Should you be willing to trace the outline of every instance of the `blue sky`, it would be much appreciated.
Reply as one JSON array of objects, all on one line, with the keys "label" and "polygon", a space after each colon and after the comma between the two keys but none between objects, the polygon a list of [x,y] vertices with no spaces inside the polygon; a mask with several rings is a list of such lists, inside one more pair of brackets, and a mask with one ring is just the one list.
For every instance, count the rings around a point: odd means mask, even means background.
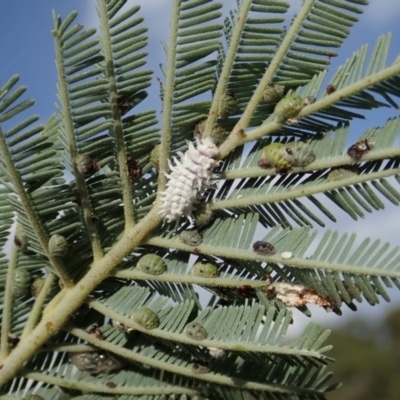
[{"label": "blue sky", "polygon": [[[33,112],[42,116],[42,122],[55,112],[56,92],[56,73],[53,38],[51,34],[52,24],[52,8],[64,18],[73,10],[79,10],[77,22],[87,27],[96,26],[95,0],[1,0],[0,24],[2,32],[0,36],[0,84],[4,83],[10,76],[16,73],[21,76],[21,84],[28,86],[28,95],[36,100]],[[400,54],[400,46],[397,39],[400,35],[400,0],[371,0],[371,6],[367,7],[366,13],[360,17],[361,22],[356,25],[345,45],[340,51],[340,57],[332,62],[334,67],[344,63],[349,56],[363,44],[370,43],[372,48],[378,36],[391,31],[393,36],[390,61]],[[149,59],[149,67],[155,70],[155,76],[162,76],[158,66],[164,59],[164,54],[159,40],[168,40],[169,10],[173,0],[128,0],[129,5],[138,4],[143,6],[141,13],[146,19],[145,24],[149,27],[150,45],[148,50],[151,55]],[[357,228],[363,238],[370,235],[376,238],[376,223],[382,228],[382,239],[397,244],[398,230],[393,221],[393,213],[399,211],[389,203],[386,210],[368,216],[356,224],[343,214],[342,222],[331,227],[338,229],[352,231]],[[366,128],[383,124],[388,117],[398,115],[398,111],[392,109],[389,113],[380,111],[371,113],[368,120],[355,123],[352,127],[353,135],[358,138]],[[147,103],[149,108],[159,107],[158,84],[154,77],[153,104]],[[382,313],[382,307],[361,306],[363,312],[378,315]],[[323,312],[316,312],[317,317],[328,324],[335,323],[338,319],[334,316],[326,318]],[[235,5],[237,1],[223,0],[225,9]],[[301,5],[301,0],[292,0],[293,11]],[[289,23],[293,13],[288,18]],[[392,304],[398,302],[393,299]]]}]

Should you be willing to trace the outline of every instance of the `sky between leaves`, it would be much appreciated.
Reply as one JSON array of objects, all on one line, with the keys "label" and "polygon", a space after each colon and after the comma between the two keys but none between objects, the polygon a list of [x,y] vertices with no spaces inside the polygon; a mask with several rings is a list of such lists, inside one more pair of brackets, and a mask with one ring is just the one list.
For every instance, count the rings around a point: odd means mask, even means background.
[{"label": "sky between leaves", "polygon": [[[87,28],[97,25],[97,17],[95,9],[96,0],[42,0],[38,1],[16,0],[1,0],[0,5],[0,84],[3,84],[12,74],[19,74],[21,78],[20,83],[28,87],[28,95],[37,101],[32,112],[41,115],[43,123],[55,110],[56,94],[56,74],[53,38],[51,34],[52,24],[51,13],[53,9],[64,18],[73,10],[77,10],[79,14],[77,21]],[[392,32],[392,43],[390,57],[390,63],[400,54],[400,46],[397,39],[400,35],[400,0],[370,0],[371,5],[367,7],[343,48],[338,51],[340,55],[337,60],[332,60],[332,72],[365,43],[369,43],[372,50],[378,35]],[[169,15],[173,0],[128,0],[128,6],[137,5],[143,6],[140,13],[145,19],[145,26],[149,27],[148,67],[155,71],[153,86],[149,91],[150,95],[143,105],[146,109],[153,108],[159,110],[161,106],[158,94],[158,84],[155,77],[163,78],[158,64],[166,62],[160,40],[168,41]],[[396,222],[400,219],[392,217],[399,212],[396,207],[386,202],[386,209],[366,216],[364,220],[354,222],[344,214],[337,213],[340,223],[331,224],[333,229],[352,232],[357,229],[360,239],[367,236],[377,238],[377,226],[382,242],[389,241],[394,245],[398,244],[399,233]],[[383,124],[388,117],[397,115],[399,111],[379,112],[368,113],[368,119],[354,123],[351,128],[352,140],[360,136],[365,129]],[[385,304],[375,308],[363,303],[357,306],[361,312],[378,317],[390,307]],[[327,314],[322,310],[313,310],[313,319],[318,319],[326,325],[335,324],[342,319]],[[287,16],[288,23],[303,2],[299,0],[288,0],[292,4],[291,13]],[[236,0],[220,0],[226,11],[236,6]],[[400,295],[392,291],[392,307],[400,300]],[[300,316],[297,328],[305,323],[306,318]],[[350,317],[354,314],[350,311],[344,310],[345,317]]]}]

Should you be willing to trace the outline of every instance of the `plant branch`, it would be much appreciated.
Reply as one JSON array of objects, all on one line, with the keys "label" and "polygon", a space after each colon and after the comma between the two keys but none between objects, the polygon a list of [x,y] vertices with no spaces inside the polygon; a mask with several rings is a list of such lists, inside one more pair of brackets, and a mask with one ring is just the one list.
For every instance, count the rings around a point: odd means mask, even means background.
[{"label": "plant branch", "polygon": [[[235,126],[232,132],[220,147],[220,158],[223,159],[238,146],[250,140],[255,140],[248,138],[249,133],[244,133],[248,126],[256,108],[260,102],[264,91],[268,84],[272,81],[293,41],[295,38],[305,19],[306,19],[315,0],[305,0],[300,10],[285,37],[277,50],[264,75],[246,107],[240,119]],[[271,133],[283,125],[272,121],[270,129],[273,129]]]},{"label": "plant branch", "polygon": [[164,173],[168,170],[168,161],[170,154],[172,127],[172,117],[174,94],[176,63],[176,50],[178,34],[179,13],[181,0],[173,0],[171,21],[170,24],[170,34],[167,58],[167,66],[166,83],[164,87],[163,106],[162,132],[159,163],[158,189],[158,193],[165,190],[167,182],[167,178]]},{"label": "plant branch", "polygon": [[[268,256],[262,256],[247,250],[240,250],[232,248],[226,248],[208,245],[196,246],[196,254],[213,255],[217,257],[233,259],[246,260],[260,262],[269,262],[304,269],[313,269],[330,271],[334,271],[342,273],[346,273],[361,274],[375,276],[383,276],[400,278],[400,271],[393,270],[389,271],[384,269],[379,269],[354,265],[350,265],[307,259],[303,259],[295,257],[288,259],[283,259],[280,255]],[[159,247],[171,249],[171,248],[192,253],[193,247],[185,245],[178,241],[159,237],[155,237],[148,240],[147,243]],[[284,251],[292,250],[289,248]]]},{"label": "plant branch", "polygon": [[160,275],[152,275],[152,276],[135,269],[133,270],[125,270],[117,271],[112,275],[120,279],[138,280],[146,280],[166,282],[177,284],[182,283],[195,284],[213,287],[220,286],[238,288],[245,286],[249,286],[253,288],[259,288],[268,286],[269,282],[267,281],[262,281],[247,279],[217,278],[213,278],[213,279],[197,277],[190,275],[186,275],[167,273]]},{"label": "plant branch", "polygon": [[[314,103],[304,107],[298,115],[297,119],[313,114],[339,102],[339,101],[352,96],[364,90],[371,88],[378,83],[388,79],[400,73],[400,64],[395,64],[372,75],[368,76],[333,93],[318,100]],[[241,144],[261,138],[263,136],[271,134],[283,126],[285,124],[274,121],[270,121],[246,133],[243,137],[240,143],[235,143],[235,147]],[[232,150],[226,148],[227,141],[223,143],[220,149],[220,157],[223,158]]]},{"label": "plant branch", "polygon": [[36,353],[65,323],[73,312],[77,310],[79,306],[83,304],[87,297],[120,263],[124,258],[129,253],[142,242],[144,237],[150,233],[159,223],[161,219],[153,210],[136,225],[124,233],[123,235],[104,257],[94,262],[91,269],[84,276],[74,287],[66,288],[62,291],[62,296],[56,297],[57,301],[49,303],[43,313],[43,318],[31,333],[18,343],[18,345],[0,365],[0,387],[15,376],[24,363]]},{"label": "plant branch", "polygon": [[194,389],[184,388],[180,386],[144,386],[142,387],[137,385],[133,386],[121,385],[120,387],[117,383],[115,387],[106,386],[108,385],[99,381],[90,382],[68,378],[64,378],[53,376],[46,374],[27,370],[23,370],[19,375],[20,377],[50,384],[56,386],[67,388],[73,390],[77,390],[89,393],[108,393],[114,395],[124,395],[151,396],[159,396],[173,394],[199,395],[199,391]]},{"label": "plant branch", "polygon": [[215,91],[207,120],[203,131],[206,133],[211,131],[217,117],[220,101],[225,92],[234,61],[239,47],[242,34],[247,18],[247,16],[250,11],[253,0],[244,0],[241,4],[236,20],[235,26],[230,41],[228,51],[225,58],[220,76],[218,78],[218,83]]},{"label": "plant branch", "polygon": [[117,102],[118,96],[112,48],[109,22],[107,12],[106,0],[100,0],[97,9],[98,10],[102,31],[103,53],[105,58],[104,62],[109,85],[112,113],[112,118],[114,122],[113,130],[115,137],[115,141],[119,170],[121,184],[124,209],[125,228],[129,230],[135,223],[135,216],[133,200],[133,187],[128,173],[126,147],[124,139],[123,126],[121,118],[121,114]]},{"label": "plant branch", "polygon": [[226,209],[247,207],[252,205],[256,205],[272,203],[308,196],[319,193],[323,193],[332,190],[344,187],[394,176],[400,174],[400,168],[392,168],[394,169],[382,170],[365,174],[357,175],[348,178],[335,181],[331,181],[325,180],[321,183],[310,185],[300,185],[299,188],[293,188],[290,190],[284,190],[277,192],[255,195],[251,195],[240,198],[221,200],[217,200],[208,206],[210,210]]},{"label": "plant branch", "polygon": [[1,331],[0,354],[0,361],[8,356],[9,350],[8,335],[10,334],[11,322],[11,316],[13,300],[14,275],[17,263],[18,257],[18,250],[17,245],[13,244],[8,264],[6,282],[4,292],[3,305],[2,310]]},{"label": "plant branch", "polygon": [[[321,158],[305,167],[299,168],[293,168],[288,172],[293,174],[297,173],[312,172],[318,170],[323,170],[335,167],[355,165],[354,159],[346,155],[342,155],[335,157]],[[274,168],[268,168],[253,167],[249,168],[241,168],[228,170],[220,174],[220,178],[228,180],[238,179],[253,178],[265,176],[272,176],[279,175]],[[398,157],[400,156],[400,147],[392,147],[381,150],[373,150],[364,155],[358,162],[373,161],[383,160]]]},{"label": "plant branch", "polygon": [[96,339],[91,335],[81,329],[73,328],[68,331],[74,335],[98,347],[111,352],[124,358],[172,373],[185,376],[190,379],[194,378],[203,381],[242,389],[266,391],[270,392],[286,394],[298,394],[321,395],[322,392],[315,390],[304,388],[295,387],[276,384],[267,384],[239,379],[239,378],[232,379],[231,377],[215,373],[208,373],[193,375],[189,368],[176,365],[164,361],[140,354],[131,350],[126,349],[103,340]]},{"label": "plant branch", "polygon": [[32,204],[31,199],[27,192],[20,175],[14,164],[11,153],[10,153],[2,131],[0,128],[0,156],[2,161],[5,165],[11,182],[13,187],[10,187],[10,190],[15,191],[17,195],[28,220],[40,244],[44,254],[46,255],[65,286],[69,287],[73,285],[72,279],[68,274],[63,263],[59,258],[52,256],[49,252],[48,245],[49,237],[45,228],[41,222],[41,220]]},{"label": "plant branch", "polygon": [[61,105],[61,111],[62,119],[67,137],[69,146],[69,154],[70,154],[80,200],[83,217],[93,252],[93,260],[98,260],[102,257],[103,253],[96,225],[93,219],[93,213],[89,198],[89,193],[83,175],[79,172],[76,161],[78,154],[78,148],[75,137],[73,119],[69,99],[68,84],[66,76],[63,54],[63,43],[60,34],[56,28],[52,32],[54,37],[56,57],[56,65],[58,73],[58,78],[59,98]]},{"label": "plant branch", "polygon": [[41,316],[44,302],[46,300],[48,293],[52,286],[55,279],[54,274],[50,272],[46,278],[42,288],[36,297],[28,318],[21,335],[21,339],[22,339],[32,332],[32,331],[37,324]]},{"label": "plant branch", "polygon": [[102,314],[107,316],[114,321],[117,321],[132,329],[140,331],[150,336],[164,340],[182,343],[186,345],[197,346],[200,344],[202,347],[215,348],[231,351],[240,351],[272,354],[278,356],[309,357],[319,360],[330,360],[330,358],[317,351],[304,350],[291,347],[291,345],[281,346],[275,343],[271,345],[259,343],[255,344],[237,341],[217,340],[205,339],[200,341],[191,339],[186,335],[182,333],[178,333],[170,331],[165,331],[161,329],[157,329],[147,330],[134,322],[131,318],[122,315],[114,311],[100,302],[95,300],[91,300],[87,303]]}]

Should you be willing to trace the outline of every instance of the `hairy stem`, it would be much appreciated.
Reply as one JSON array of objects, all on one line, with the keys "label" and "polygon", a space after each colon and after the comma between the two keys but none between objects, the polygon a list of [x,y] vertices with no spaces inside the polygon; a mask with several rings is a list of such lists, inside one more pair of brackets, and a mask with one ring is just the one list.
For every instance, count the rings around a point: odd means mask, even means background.
[{"label": "hairy stem", "polygon": [[159,188],[158,193],[165,190],[167,182],[167,178],[164,173],[168,170],[168,161],[170,153],[172,129],[172,117],[174,93],[174,89],[176,66],[176,50],[178,34],[179,13],[181,0],[173,0],[171,21],[170,24],[170,34],[167,58],[167,65],[166,84],[164,85],[163,108],[162,132],[160,154],[159,165],[158,188]]},{"label": "hairy stem", "polygon": [[63,47],[62,34],[58,33],[57,28],[52,31],[54,37],[56,57],[56,65],[58,73],[58,77],[59,99],[61,104],[64,127],[68,140],[69,148],[69,152],[71,159],[82,209],[83,217],[93,252],[93,257],[95,261],[100,259],[103,253],[97,229],[96,224],[93,220],[93,213],[89,198],[89,195],[84,178],[78,169],[76,161],[78,154],[78,148],[74,132],[74,128],[72,112],[69,101],[68,85],[65,68],[63,53]]},{"label": "hairy stem", "polygon": [[[186,366],[181,366],[165,361],[147,356],[110,343],[104,340],[97,340],[91,335],[80,329],[72,328],[70,333],[93,344],[98,347],[109,351],[122,357],[142,364],[148,365],[154,368],[185,376],[193,380],[194,376],[190,369]],[[238,378],[232,379],[231,377],[222,375],[217,373],[203,373],[195,376],[199,380],[227,386],[250,390],[258,390],[286,394],[298,394],[321,395],[321,391],[299,387],[287,386],[275,384],[268,384],[239,379]]]},{"label": "hairy stem", "polygon": [[107,6],[105,0],[98,1],[98,9],[103,35],[102,34],[103,51],[105,59],[106,72],[109,84],[110,93],[112,108],[112,118],[114,122],[113,129],[115,137],[115,141],[122,192],[122,197],[124,206],[125,228],[129,230],[135,223],[135,217],[133,199],[133,189],[132,184],[129,178],[127,163],[127,158],[121,116],[117,103],[118,96],[116,79],[111,40],[109,22],[107,12]]},{"label": "hairy stem", "polygon": [[[283,259],[280,255],[268,256],[262,256],[248,250],[242,250],[231,248],[206,245],[201,245],[196,247],[196,254],[211,254],[217,257],[251,261],[262,262],[268,262],[300,268],[302,269],[334,271],[341,273],[345,273],[362,274],[374,276],[383,276],[400,278],[400,271],[394,270],[388,270],[377,268],[365,267],[361,265],[351,265],[327,262],[318,260],[304,259],[295,257],[288,259]],[[194,247],[185,245],[175,240],[157,237],[147,241],[148,244],[168,249],[172,248],[183,251],[192,252]],[[289,251],[293,249],[289,248],[284,251]]]},{"label": "hairy stem", "polygon": [[55,279],[55,274],[49,273],[39,293],[36,297],[28,318],[21,335],[21,339],[22,339],[31,333],[34,328],[37,324],[39,320],[42,313],[43,304],[47,297],[48,293],[52,286]]},{"label": "hairy stem", "polygon": [[239,199],[238,198],[216,201],[208,206],[210,210],[227,209],[247,207],[253,205],[275,203],[287,200],[294,199],[306,196],[310,196],[314,194],[327,192],[336,189],[357,184],[381,179],[400,174],[400,168],[392,168],[394,169],[383,170],[354,176],[347,178],[334,181],[323,180],[321,183],[310,185],[300,185],[299,188],[293,188],[290,190],[282,190],[277,192],[247,196]]},{"label": "hairy stem", "polygon": [[[317,351],[313,351],[294,348],[289,344],[286,346],[280,346],[276,342],[270,345],[249,343],[238,341],[217,340],[205,339],[201,341],[201,346],[209,348],[211,347],[231,351],[239,350],[241,351],[273,354],[276,355],[290,355],[296,357],[312,357],[316,359],[322,359],[326,361],[327,357]],[[198,346],[200,341],[189,338],[186,334],[178,333],[170,331],[165,331],[161,329],[157,329],[147,330],[134,323],[132,319],[121,315],[96,300],[92,300],[87,303],[92,307],[104,315],[110,317],[113,321],[117,321],[130,328],[140,331],[156,338],[182,343],[187,345]]]},{"label": "hairy stem", "polygon": [[18,247],[14,244],[12,248],[8,264],[6,281],[4,293],[3,305],[2,310],[1,331],[0,354],[0,361],[8,356],[9,350],[8,336],[10,332],[11,324],[11,317],[13,298],[14,274],[17,263],[18,257]]},{"label": "hairy stem", "polygon": [[[313,114],[339,102],[339,101],[352,96],[362,91],[372,87],[376,84],[400,73],[400,64],[395,64],[374,74],[366,77],[335,92],[318,100],[314,103],[307,106],[302,109],[297,118],[298,119]],[[284,125],[284,123],[279,123],[275,121],[271,121],[264,124],[246,133],[246,134],[241,143],[237,144],[235,147],[238,145],[261,138],[263,136],[271,134],[276,131]],[[221,158],[225,157],[228,153],[225,147],[226,142],[224,142],[220,149]]]},{"label": "hairy stem", "polygon": [[243,29],[246,23],[247,17],[253,2],[252,0],[245,0],[240,4],[240,9],[235,22],[235,26],[232,35],[230,39],[229,48],[225,58],[223,66],[213,98],[208,117],[203,131],[206,133],[211,131],[217,117],[219,105],[221,98],[225,92],[234,61],[239,47]]},{"label": "hairy stem", "polygon": [[120,395],[153,396],[159,396],[173,394],[185,394],[194,396],[199,394],[199,391],[194,389],[185,388],[181,386],[144,386],[142,387],[137,385],[131,386],[125,384],[120,386],[117,383],[115,387],[107,386],[107,382],[103,383],[99,381],[90,382],[68,378],[64,378],[53,376],[43,373],[25,370],[20,372],[19,376],[36,381],[47,383],[56,386],[66,388],[73,390],[77,390],[89,393],[109,393],[115,396]]},{"label": "hairy stem", "polygon": [[[222,159],[226,157],[233,149],[249,140],[248,134],[242,134],[247,128],[253,115],[255,110],[261,99],[264,91],[267,86],[272,80],[278,70],[298,31],[307,17],[311,8],[316,0],[304,0],[302,7],[297,15],[285,37],[276,52],[257,88],[254,93],[240,119],[229,136],[220,147],[220,158]],[[282,124],[273,123],[276,131]]]}]

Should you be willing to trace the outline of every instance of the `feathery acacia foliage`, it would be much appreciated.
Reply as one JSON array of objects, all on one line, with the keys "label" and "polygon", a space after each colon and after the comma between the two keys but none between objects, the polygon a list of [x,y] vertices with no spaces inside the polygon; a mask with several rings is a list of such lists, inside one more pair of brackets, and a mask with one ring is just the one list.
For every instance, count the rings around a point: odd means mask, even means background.
[{"label": "feathery acacia foliage", "polygon": [[[400,62],[389,63],[390,33],[379,38],[371,54],[364,45],[326,80],[331,57],[336,56],[368,2],[363,0],[306,0],[291,22],[286,19],[290,4],[279,0],[240,0],[225,18],[220,2],[211,0],[173,0],[169,42],[163,44],[167,57],[161,94],[162,103],[161,124],[157,122],[158,111],[144,107],[153,74],[146,67],[147,30],[138,6],[126,7],[126,0],[96,0],[100,28],[84,30],[76,21],[76,11],[64,18],[54,15],[54,37],[58,77],[58,112],[42,126],[37,125],[38,116],[25,116],[33,101],[24,98],[25,88],[19,86],[15,75],[0,87],[0,243],[3,248],[9,236],[15,237],[10,254],[0,254],[1,335],[0,340],[0,382],[2,398],[14,399],[36,394],[38,398],[119,399],[321,399],[337,386],[329,372],[329,334],[312,321],[296,340],[287,341],[293,306],[310,316],[310,303],[340,314],[344,304],[354,310],[363,297],[371,306],[390,298],[386,288],[400,288],[399,248],[367,237],[357,246],[355,233],[315,229],[338,219],[339,209],[354,220],[384,208],[383,198],[399,206],[399,116],[392,117],[381,127],[367,129],[346,152],[353,119],[364,118],[369,109],[397,109],[396,98],[400,96]],[[217,185],[208,186],[194,213],[194,227],[185,221],[163,223],[159,211],[168,181],[169,160],[188,147],[195,131],[198,140],[219,142]],[[292,157],[296,144],[313,156],[306,162]],[[284,114],[299,100],[302,106],[290,115]],[[135,112],[139,103],[147,111]]]}]

